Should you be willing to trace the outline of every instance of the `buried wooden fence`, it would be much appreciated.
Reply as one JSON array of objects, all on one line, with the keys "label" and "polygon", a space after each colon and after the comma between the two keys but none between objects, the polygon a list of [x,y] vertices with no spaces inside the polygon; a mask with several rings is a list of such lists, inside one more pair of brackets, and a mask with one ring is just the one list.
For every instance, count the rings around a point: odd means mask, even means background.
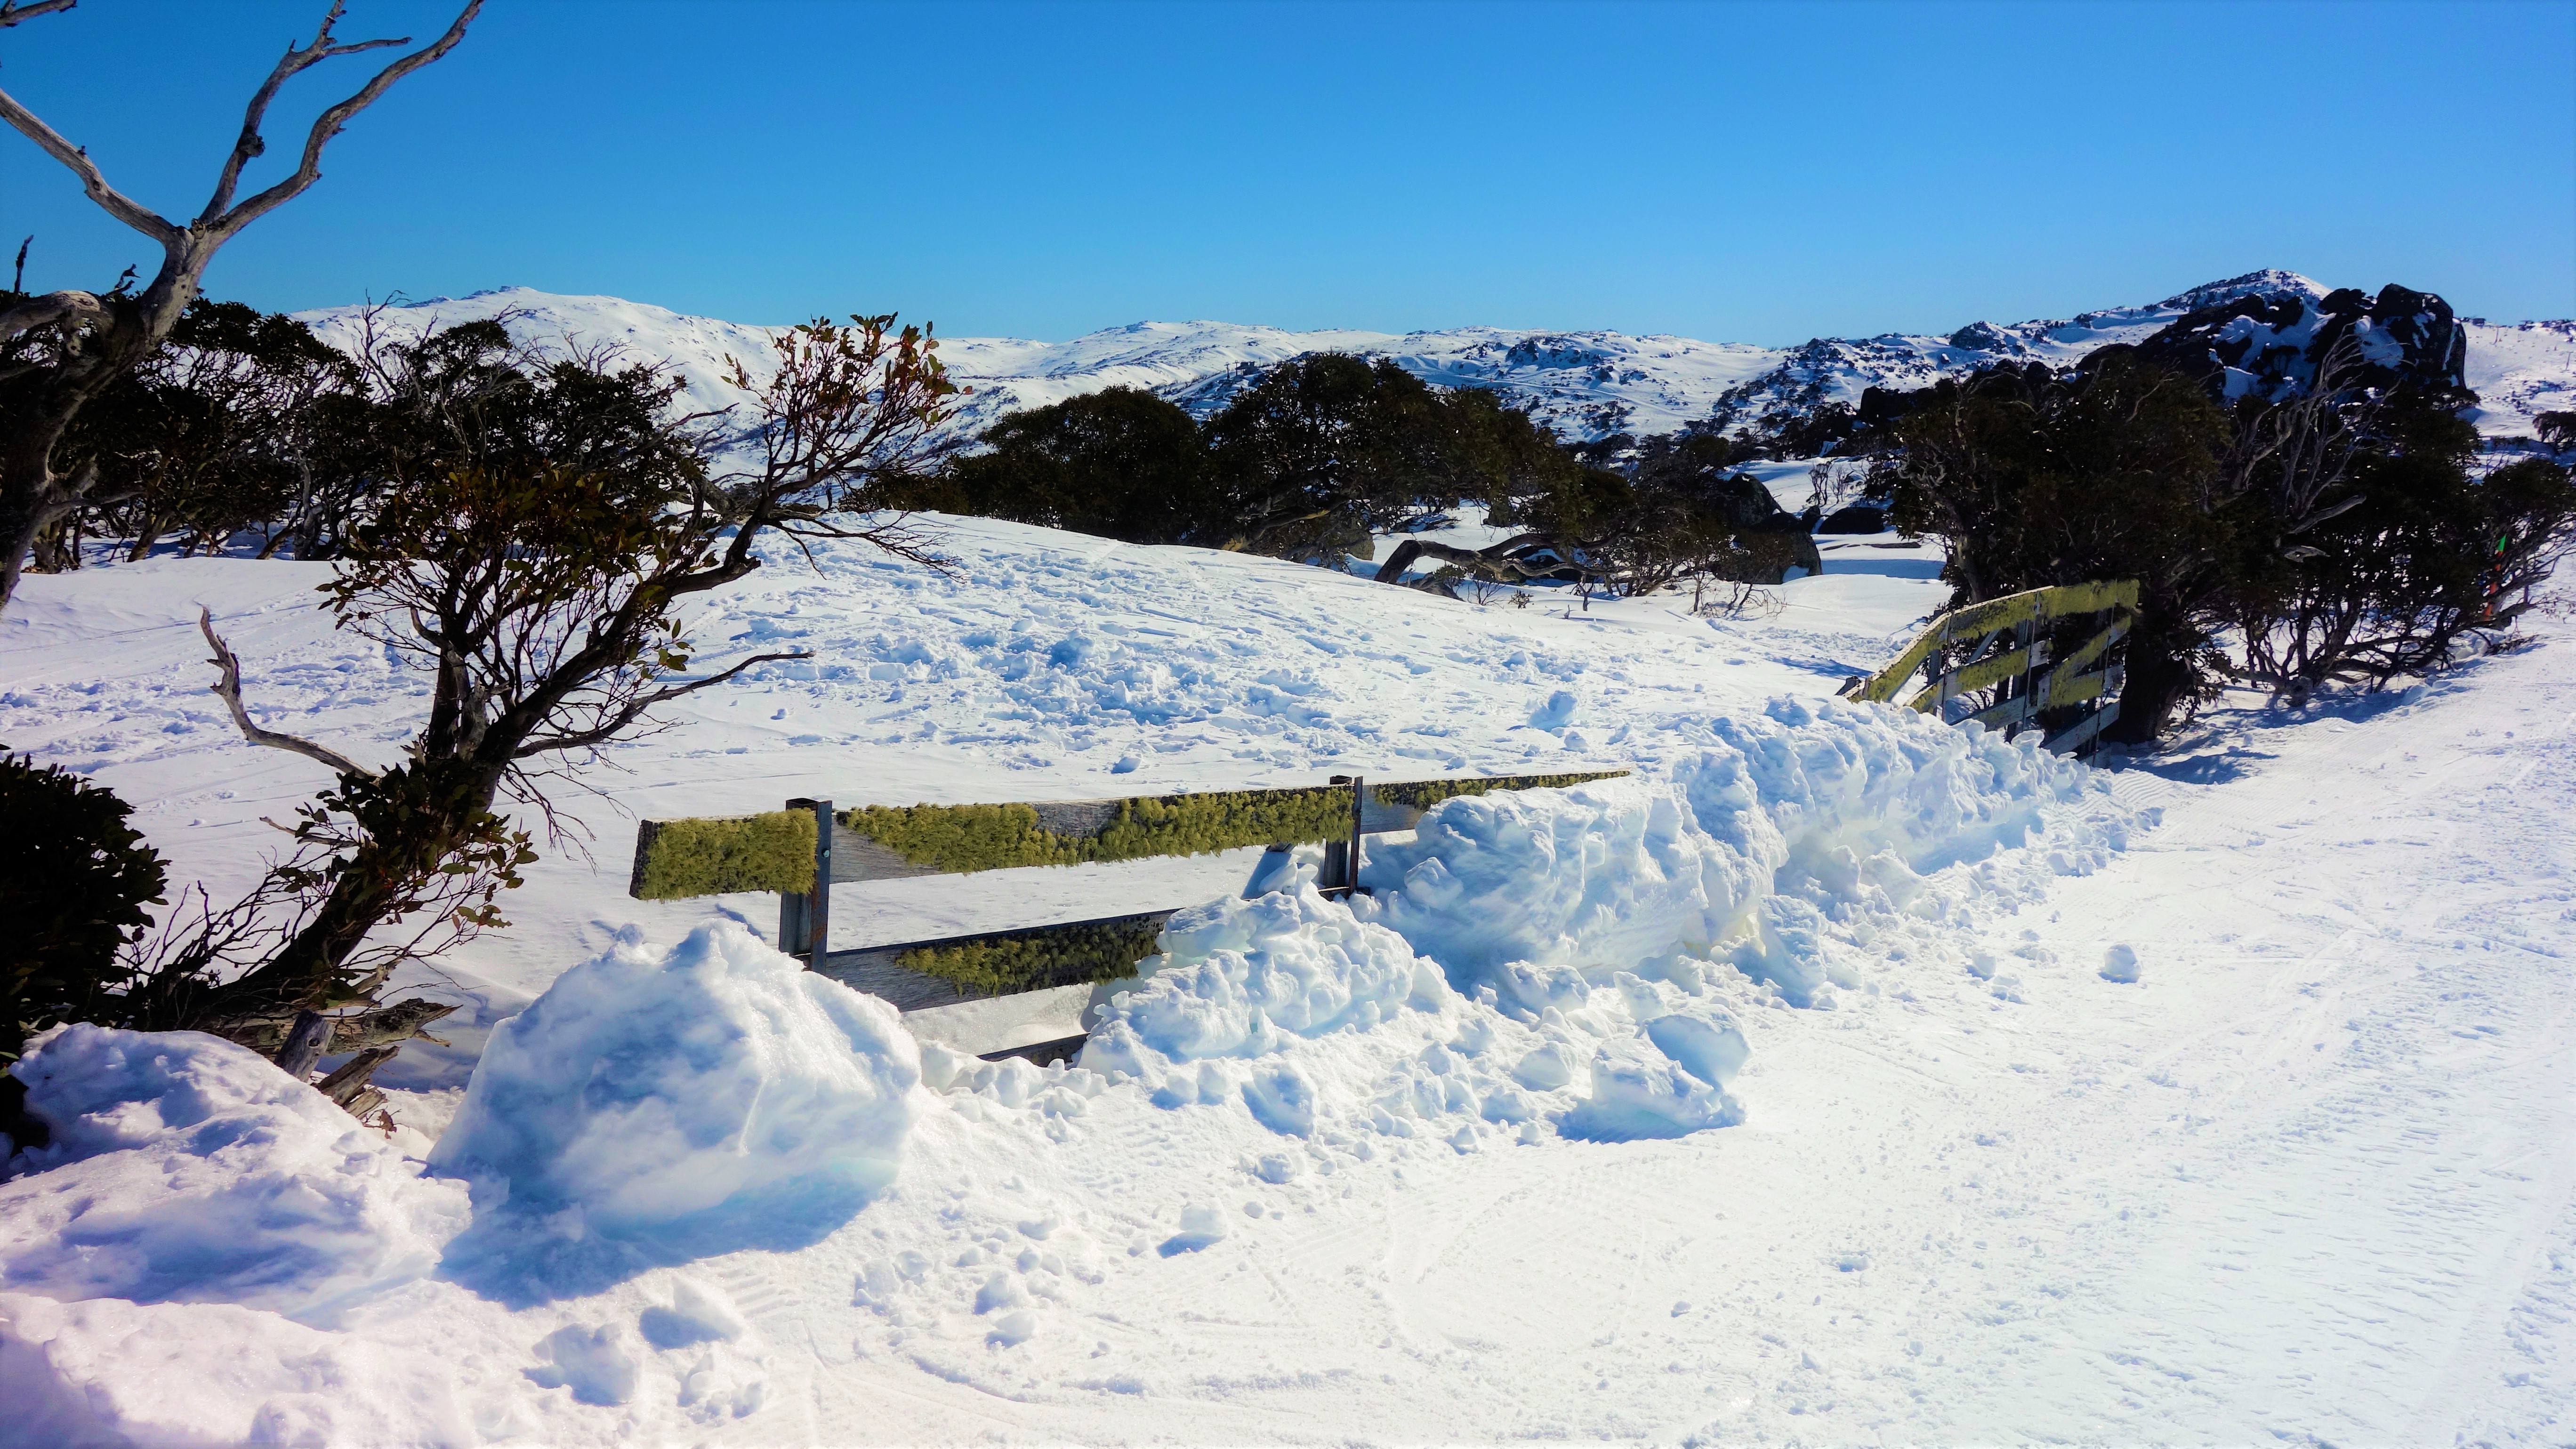
[{"label": "buried wooden fence", "polygon": [[[1877,674],[1846,683],[1845,696],[1896,704],[1909,678],[1921,672],[1925,685],[1902,704],[1954,724],[1972,720],[2010,733],[2024,727],[2047,727],[2044,747],[2065,754],[2091,744],[2116,718],[2124,666],[2110,656],[2134,623],[2140,595],[2137,581],[2114,581],[2050,587],[2013,594],[1952,611],[1933,619],[1899,658]],[[2048,657],[2055,623],[2102,615],[2105,625],[2059,660]]]},{"label": "buried wooden fence", "polygon": [[1088,801],[836,809],[831,801],[795,799],[779,811],[739,817],[641,821],[629,893],[639,899],[676,899],[732,892],[773,891],[781,895],[778,947],[805,959],[809,968],[891,1002],[923,1038],[986,1056],[1063,1050],[1086,1034],[1091,1005],[1151,954],[1173,909],[851,950],[829,950],[829,884],[1207,854],[1252,845],[1268,846],[1261,875],[1298,844],[1325,844],[1319,884],[1328,896],[1355,891],[1364,835],[1412,830],[1430,807],[1453,796],[1568,786],[1628,774],[1611,772],[1425,780],[1374,784],[1337,775],[1324,787],[1177,794]]}]

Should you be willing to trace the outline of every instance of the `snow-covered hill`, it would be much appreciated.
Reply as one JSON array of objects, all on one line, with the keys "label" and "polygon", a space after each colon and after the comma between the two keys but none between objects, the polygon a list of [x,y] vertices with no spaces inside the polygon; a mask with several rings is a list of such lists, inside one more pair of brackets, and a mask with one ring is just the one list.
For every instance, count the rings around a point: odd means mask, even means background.
[{"label": "snow-covered hill", "polygon": [[[0,1444],[720,1444],[1054,1442],[2563,1443],[2576,1423],[2576,910],[2575,629],[2546,613],[2532,645],[2412,690],[2282,711],[2233,695],[2163,753],[2099,771],[1831,693],[1843,674],[1883,661],[1943,593],[1930,550],[1849,540],[1768,619],[1694,619],[1673,599],[1479,608],[1259,557],[1111,542],[987,520],[939,520],[954,579],[839,546],[782,557],[704,603],[695,634],[728,654],[791,639],[817,653],[690,699],[559,792],[596,858],[550,842],[492,934],[420,984],[467,1007],[403,1055],[396,1140],[360,1131],[257,1059],[208,1039],[66,1033],[39,1064],[58,1142],[0,1188]],[[991,800],[1607,765],[1636,780],[1448,807],[1435,828],[1370,848],[1371,900],[1239,894],[1257,854],[840,886],[831,919],[842,947],[1202,901],[1076,1069],[955,1061],[761,945],[774,897],[638,903],[625,895],[632,817],[734,812],[809,793],[851,804]],[[327,771],[243,741],[207,690],[198,600],[239,648],[262,722],[388,760],[419,719],[426,682],[313,608],[324,563],[162,558],[33,577],[0,625],[0,739],[117,788],[150,841],[226,898]]]},{"label": "snow-covered hill", "polygon": [[[2195,310],[2256,293],[2323,297],[2328,289],[2295,273],[2269,269],[2195,287],[2150,304],[2089,311],[2068,319],[1970,323],[1945,336],[1822,337],[1787,349],[1600,331],[1554,332],[1473,327],[1399,335],[1355,330],[1301,332],[1221,322],[1141,322],[1061,342],[951,337],[940,348],[953,373],[973,390],[959,419],[962,429],[979,429],[1005,413],[1116,385],[1154,390],[1203,415],[1217,409],[1270,365],[1313,351],[1339,351],[1386,357],[1435,385],[1488,387],[1522,403],[1568,439],[1664,432],[1720,414],[1735,428],[1831,402],[1856,403],[1867,387],[1909,388],[1997,362],[2041,361],[2064,366],[2110,343],[2137,343]],[[757,372],[774,329],[691,317],[642,303],[505,288],[391,307],[380,324],[397,330],[509,314],[525,339],[612,342],[676,366],[698,406],[721,407],[740,399],[726,379],[732,357],[743,357]],[[2493,435],[2528,435],[2535,411],[2566,407],[2576,382],[2576,321],[2501,326],[2470,319],[2468,369],[2486,404],[2479,423]],[[335,341],[354,337],[359,309],[339,308],[300,314]]]}]

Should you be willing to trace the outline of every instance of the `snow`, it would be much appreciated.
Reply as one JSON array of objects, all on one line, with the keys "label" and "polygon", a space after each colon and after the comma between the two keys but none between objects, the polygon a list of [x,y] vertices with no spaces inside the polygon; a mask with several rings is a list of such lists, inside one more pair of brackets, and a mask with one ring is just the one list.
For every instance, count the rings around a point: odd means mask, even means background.
[{"label": "snow", "polygon": [[560,976],[537,1000],[493,1030],[458,1110],[429,1159],[430,1169],[476,1183],[476,1222],[445,1258],[448,1274],[502,1296],[532,1300],[655,1260],[684,1261],[745,1247],[800,1248],[840,1227],[894,1178],[918,1104],[919,1050],[892,1007],[802,967],[729,920],[699,927],[675,947],[656,952],[634,936]]},{"label": "snow", "polygon": [[[1343,329],[1300,332],[1216,321],[1140,322],[1061,342],[987,338],[942,338],[939,355],[968,394],[959,400],[958,430],[979,431],[1006,414],[1114,386],[1152,390],[1203,416],[1216,411],[1267,367],[1303,354],[1330,350],[1386,359],[1434,385],[1497,390],[1569,439],[1670,432],[1726,408],[1739,424],[1832,401],[1854,406],[1869,387],[1908,389],[2000,362],[2070,365],[2103,345],[2138,342],[2193,310],[2256,292],[2325,295],[2327,288],[2296,273],[2270,269],[2197,286],[2150,304],[2104,308],[2065,319],[1973,323],[1945,336],[1898,335],[1815,339],[1787,348],[1674,337],[1469,327],[1399,334]],[[619,298],[561,295],[510,287],[386,308],[375,323],[385,334],[406,335],[436,324],[508,316],[518,338],[542,346],[607,343],[674,366],[694,407],[716,409],[744,400],[730,380],[730,359],[742,358],[754,378],[765,377],[773,328],[698,318]],[[2469,323],[2469,380],[2488,401],[2480,424],[2492,434],[2529,435],[2532,412],[2564,407],[2576,379],[2575,322],[2553,321],[2504,326]],[[356,341],[362,308],[342,307],[297,314],[338,346]]]},{"label": "snow", "polygon": [[[182,1091],[143,1076],[141,1051],[237,1119],[272,1124],[306,1182],[459,1212],[468,1190],[371,1133],[321,1154],[321,1122],[258,1095],[293,1086],[243,1052],[157,1037],[58,1081],[100,1119],[79,1158],[0,1183],[0,1229],[62,1278],[0,1281],[0,1442],[909,1443],[984,1440],[2518,1442],[2566,1439],[2576,1406],[2576,849],[2576,627],[2540,615],[2534,644],[2407,690],[2283,711],[2231,694],[2164,752],[2095,769],[1830,695],[1886,658],[1942,596],[1932,552],[1839,539],[1769,618],[1697,619],[1677,600],[1453,604],[1312,568],[940,519],[960,574],[947,580],[843,551],[774,559],[697,619],[706,654],[794,636],[818,658],[691,699],[667,733],[610,751],[566,803],[591,852],[550,847],[492,935],[419,982],[464,1003],[450,1049],[406,1047],[394,1107],[449,1165],[486,1161],[474,1223],[414,1275],[320,1259],[345,1238],[296,1235],[321,1287],[276,1297],[217,1271],[201,1291],[80,1297],[60,1227],[79,1193],[110,1207],[256,1190],[257,1171],[191,1146]],[[844,947],[1154,906],[1190,906],[1077,1063],[977,1062],[904,1035],[762,948],[770,897],[644,904],[623,896],[632,816],[728,813],[803,794],[891,805],[1582,767],[1632,768],[1631,780],[1443,803],[1412,837],[1373,837],[1359,901],[1324,901],[1302,856],[1241,900],[1256,855],[840,887],[832,916]],[[319,767],[243,745],[206,693],[198,598],[240,649],[261,722],[390,759],[422,706],[421,680],[326,628],[305,564],[163,559],[32,578],[0,626],[0,738],[112,784],[181,874],[237,887]],[[714,1233],[707,1203],[791,1200],[832,1172],[859,1189],[772,1241]],[[750,1135],[773,1088],[811,1103],[775,1120],[832,1133]]]},{"label": "snow", "polygon": [[425,1275],[468,1220],[464,1193],[456,1184],[422,1179],[384,1138],[244,1047],[195,1033],[146,1034],[73,1024],[38,1035],[12,1071],[27,1087],[27,1111],[50,1129],[51,1145],[19,1151],[0,1190],[0,1290],[72,1301],[113,1297],[139,1303],[220,1302],[261,1308],[307,1324],[330,1327],[351,1307]]},{"label": "snow", "polygon": [[222,1304],[140,1306],[117,1298],[67,1302],[30,1293],[0,1292],[0,1396],[8,1411],[0,1442],[32,1446],[140,1445],[224,1449],[244,1445],[389,1445],[468,1446],[486,1441],[462,1406],[448,1366],[416,1351],[308,1328],[267,1312]]},{"label": "snow", "polygon": [[2466,381],[2480,397],[2480,406],[2472,414],[2482,434],[2491,437],[2532,437],[2538,413],[2576,411],[2576,321],[2562,320],[2525,322],[2508,326],[2467,319],[2462,324],[2468,335]]}]

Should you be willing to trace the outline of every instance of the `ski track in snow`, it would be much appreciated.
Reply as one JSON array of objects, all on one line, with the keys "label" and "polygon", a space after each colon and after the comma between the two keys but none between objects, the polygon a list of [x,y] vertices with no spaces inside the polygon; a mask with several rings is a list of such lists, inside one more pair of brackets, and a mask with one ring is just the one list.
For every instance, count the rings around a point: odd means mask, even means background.
[{"label": "ski track in snow", "polygon": [[[435,1281],[394,1291],[330,1336],[230,1307],[68,1305],[94,1387],[143,1418],[220,1439],[220,1413],[189,1401],[220,1376],[266,1434],[579,1444],[1126,1440],[1260,1442],[1586,1441],[2511,1443],[2566,1440],[2576,1399],[2575,894],[2566,822],[2576,810],[2576,640],[2553,618],[2539,643],[2412,690],[2281,715],[2236,696],[2170,749],[2112,772],[2114,799],[2162,819],[2088,874],[2013,854],[1937,874],[1955,916],[1837,926],[1833,949],[1870,983],[1804,1012],[1726,972],[1709,993],[1750,1038],[1742,1125],[1655,1141],[1454,1147],[1436,1135],[1296,1143],[1234,1104],[1156,1107],[1139,1088],[1008,1066],[934,1099],[893,1187],[832,1236],[797,1253],[730,1252],[517,1313]],[[625,748],[578,814],[597,831],[596,870],[553,850],[509,907],[521,925],[459,960],[479,1024],[410,1064],[415,1087],[453,1087],[487,1027],[631,920],[662,942],[723,909],[766,929],[765,898],[657,905],[624,900],[626,810],[662,815],[754,809],[809,790],[853,803],[1061,797],[1308,781],[1329,769],[1424,775],[1656,761],[1684,725],[1811,695],[1888,656],[1941,592],[1903,551],[1849,551],[1851,569],[1787,586],[1779,621],[1709,624],[1657,603],[1457,609],[1314,570],[985,524],[954,525],[957,584],[828,553],[820,579],[785,559],[721,598],[698,632],[709,657],[792,639],[820,657],[699,698],[668,734]],[[206,561],[37,578],[0,627],[0,741],[84,768],[129,796],[154,843],[221,886],[248,880],[274,816],[321,782],[304,762],[242,746],[204,689],[192,600],[214,603],[264,723],[388,754],[407,733],[418,684],[312,618],[306,567]],[[1191,865],[845,887],[834,912],[843,945],[1210,897],[1241,885],[1244,858]],[[1409,1012],[1373,1030],[1320,1039],[1352,1073],[1403,1072],[1450,1027]],[[2142,979],[2119,985],[2097,971],[2112,942],[2136,947]],[[1193,1206],[1222,1236],[1166,1252]],[[320,1402],[362,1375],[370,1420]]]}]

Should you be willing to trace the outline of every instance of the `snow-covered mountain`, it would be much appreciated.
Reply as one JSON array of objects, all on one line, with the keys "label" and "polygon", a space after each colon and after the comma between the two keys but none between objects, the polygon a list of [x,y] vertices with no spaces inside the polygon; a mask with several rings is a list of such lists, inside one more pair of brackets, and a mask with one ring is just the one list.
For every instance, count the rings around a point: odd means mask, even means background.
[{"label": "snow-covered mountain", "polygon": [[[1832,402],[1855,404],[1868,387],[1911,388],[2000,361],[2069,364],[2108,344],[2142,342],[2187,316],[2250,296],[2292,300],[2289,309],[2312,311],[2329,289],[2294,272],[2263,270],[2187,289],[2154,303],[2084,312],[2068,319],[1968,323],[1946,336],[1886,334],[1862,338],[1818,338],[1788,349],[1598,331],[1560,332],[1474,327],[1396,334],[1356,330],[1293,331],[1223,322],[1140,322],[1060,342],[1002,338],[948,338],[940,346],[953,375],[972,389],[958,424],[972,432],[1011,412],[1115,385],[1151,389],[1205,416],[1280,361],[1322,350],[1386,357],[1430,383],[1493,389],[1526,406],[1567,439],[1664,432],[1715,416],[1735,430]],[[394,306],[379,313],[378,326],[398,330],[507,314],[523,339],[615,344],[674,365],[699,406],[721,407],[741,400],[727,378],[735,356],[759,372],[777,328],[736,324],[609,297],[566,296],[513,287]],[[2468,382],[2481,394],[2480,427],[2493,436],[2528,436],[2536,412],[2567,409],[2576,390],[2576,320],[2501,325],[2462,318]],[[342,307],[299,314],[330,340],[355,338],[362,309]]]}]

